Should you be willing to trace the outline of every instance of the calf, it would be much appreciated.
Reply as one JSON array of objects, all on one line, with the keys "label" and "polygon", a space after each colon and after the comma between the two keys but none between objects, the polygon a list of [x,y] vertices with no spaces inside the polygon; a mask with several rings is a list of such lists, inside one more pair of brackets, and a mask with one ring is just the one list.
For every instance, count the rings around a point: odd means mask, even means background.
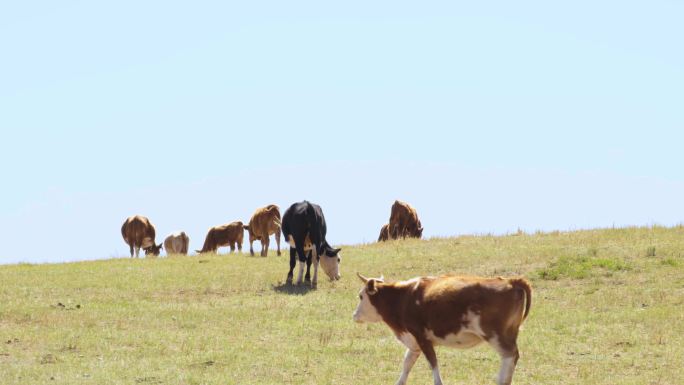
[{"label": "calf", "polygon": [[381,227],[381,229],[380,234],[378,240],[378,242],[385,241],[389,240],[389,224],[386,224]]},{"label": "calf", "polygon": [[254,240],[259,240],[262,245],[261,256],[265,257],[268,253],[268,249],[270,241],[269,238],[271,234],[275,234],[275,238],[277,246],[277,255],[281,256],[280,245],[281,218],[279,209],[277,205],[270,205],[265,207],[257,209],[251,218],[249,224],[244,226],[244,229],[248,231],[249,235],[250,250],[250,254],[254,256],[253,245]]},{"label": "calf", "polygon": [[[287,283],[292,283],[293,277],[293,269],[299,259],[299,269],[297,284],[301,284],[304,265],[305,262],[307,266],[305,280],[315,286],[317,282],[318,265],[321,264],[324,271],[332,281],[340,279],[339,269],[340,257],[339,253],[341,249],[331,247],[325,239],[327,230],[325,219],[321,207],[307,201],[291,204],[282,217],[282,231],[285,238],[290,243],[290,268],[287,278]],[[310,281],[310,268],[313,261],[314,265],[314,274],[313,281]]]},{"label": "calf", "polygon": [[186,233],[182,231],[178,231],[171,234],[165,238],[164,243],[164,247],[166,250],[167,255],[176,254],[187,255],[189,246],[189,238]]},{"label": "calf", "polygon": [[141,248],[145,251],[145,255],[151,255],[158,256],[163,244],[155,245],[155,235],[156,231],[154,226],[147,217],[136,215],[128,218],[126,220],[122,226],[121,232],[125,242],[129,245],[130,249],[131,259],[134,255],[138,259],[140,248]]},{"label": "calf", "polygon": [[235,249],[236,244],[238,249],[241,252],[244,234],[243,223],[239,221],[236,221],[231,223],[213,227],[209,229],[203,246],[201,250],[196,250],[197,253],[205,253],[209,252],[213,253],[217,253],[219,247],[229,246],[232,253]]},{"label": "calf", "polygon": [[405,202],[396,200],[392,206],[391,210],[391,214],[389,222],[389,235],[391,239],[396,239],[409,237],[414,238],[421,238],[422,236],[423,228],[416,211],[412,206]]},{"label": "calf", "polygon": [[357,322],[385,322],[392,330],[396,336],[407,348],[404,359],[402,373],[396,385],[404,385],[411,369],[422,351],[431,366],[435,385],[442,385],[434,345],[442,345],[459,348],[469,348],[487,341],[500,355],[502,359],[497,385],[510,385],[519,354],[516,342],[520,326],[527,316],[531,305],[531,286],[524,278],[484,278],[447,275],[436,277],[420,277],[405,281],[386,283],[383,278],[367,278],[358,274],[365,285],[359,294],[360,302],[352,318]]}]

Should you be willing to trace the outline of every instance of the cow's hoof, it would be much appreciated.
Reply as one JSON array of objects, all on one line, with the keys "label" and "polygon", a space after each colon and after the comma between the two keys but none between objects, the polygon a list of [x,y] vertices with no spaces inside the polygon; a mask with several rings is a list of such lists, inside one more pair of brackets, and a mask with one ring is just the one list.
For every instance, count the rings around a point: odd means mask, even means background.
[{"label": "cow's hoof", "polygon": [[292,285],[293,282],[293,278],[290,276],[288,276],[286,280],[286,284]]},{"label": "cow's hoof", "polygon": [[277,253],[277,256],[281,256],[281,252],[279,250]]},{"label": "cow's hoof", "polygon": [[317,281],[313,281],[312,280],[311,285],[312,288],[316,288],[317,286]]}]

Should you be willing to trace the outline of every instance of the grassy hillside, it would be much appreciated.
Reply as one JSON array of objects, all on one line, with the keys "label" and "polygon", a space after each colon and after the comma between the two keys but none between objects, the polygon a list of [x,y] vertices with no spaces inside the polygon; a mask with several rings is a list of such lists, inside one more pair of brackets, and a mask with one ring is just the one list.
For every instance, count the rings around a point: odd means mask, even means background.
[{"label": "grassy hillside", "polygon": [[[250,257],[245,254],[132,260],[124,259],[52,265],[24,265],[0,266],[0,384],[393,384],[399,376],[404,350],[384,324],[357,325],[351,319],[361,285],[354,272],[394,279],[451,272],[482,275],[526,275],[535,288],[531,312],[518,341],[522,354],[514,380],[516,384],[684,384],[684,321],[684,228],[655,227],[507,236],[471,236],[423,241],[400,241],[343,248],[342,279],[334,284],[322,277],[317,290],[292,289],[284,285],[288,263],[286,257]],[[438,349],[443,379],[450,384],[493,384],[500,363],[497,354],[485,344],[470,350]],[[421,357],[408,380],[412,384],[432,384],[426,361]]]}]

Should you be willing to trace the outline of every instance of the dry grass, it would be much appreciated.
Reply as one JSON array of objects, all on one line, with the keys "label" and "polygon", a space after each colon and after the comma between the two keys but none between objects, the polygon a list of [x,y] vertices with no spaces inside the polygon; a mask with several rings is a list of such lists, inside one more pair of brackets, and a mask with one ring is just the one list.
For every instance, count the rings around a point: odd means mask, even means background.
[{"label": "dry grass", "polygon": [[[383,324],[357,325],[350,320],[360,286],[354,272],[400,280],[418,275],[451,272],[484,275],[527,275],[535,287],[532,310],[519,339],[522,355],[515,377],[515,384],[684,384],[681,360],[684,355],[684,256],[684,229],[653,227],[494,237],[476,236],[363,245],[343,248],[342,281],[332,283],[322,280],[317,291],[283,285],[288,263],[286,257],[212,256],[130,260],[125,259],[52,265],[22,265],[0,266],[0,384],[393,384],[398,376],[404,349]],[[438,349],[443,378],[447,383],[492,384],[499,365],[497,354],[483,346],[466,351]],[[431,384],[431,377],[424,359],[420,359],[409,379],[410,384]]]}]

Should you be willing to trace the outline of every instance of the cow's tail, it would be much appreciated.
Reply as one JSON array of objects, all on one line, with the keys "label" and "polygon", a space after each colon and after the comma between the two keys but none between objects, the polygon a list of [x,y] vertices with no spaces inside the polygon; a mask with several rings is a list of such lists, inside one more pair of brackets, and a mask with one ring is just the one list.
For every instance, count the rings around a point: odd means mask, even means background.
[{"label": "cow's tail", "polygon": [[523,291],[525,296],[525,308],[522,317],[521,323],[526,319],[529,313],[531,304],[532,289],[530,283],[526,279],[522,278],[516,278],[512,279],[509,279],[509,282],[515,289]]}]

